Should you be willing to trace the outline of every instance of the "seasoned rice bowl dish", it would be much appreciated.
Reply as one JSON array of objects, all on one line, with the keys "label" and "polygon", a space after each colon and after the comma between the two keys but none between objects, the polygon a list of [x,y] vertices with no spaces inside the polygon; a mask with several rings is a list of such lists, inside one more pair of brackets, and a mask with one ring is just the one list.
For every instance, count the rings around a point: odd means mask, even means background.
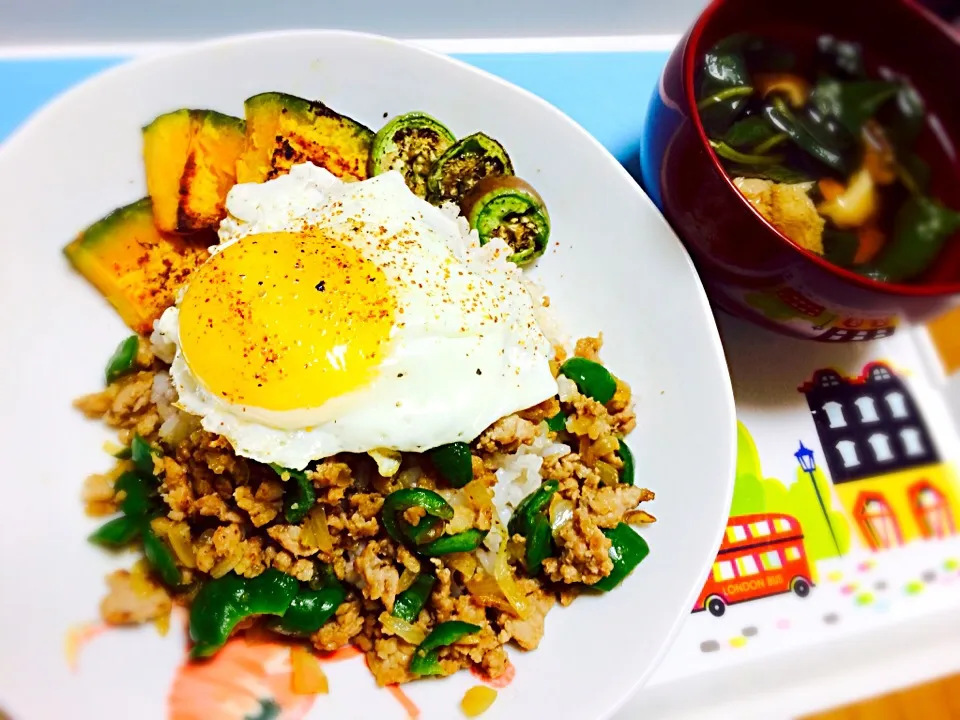
[{"label": "seasoned rice bowl dish", "polygon": [[543,198],[515,173],[506,148],[482,132],[459,138],[425,113],[406,113],[375,132],[319,103],[272,92],[248,99],[243,120],[201,109],[168,112],[143,129],[148,196],[87,227],[65,250],[70,261],[112,304],[133,331],[108,360],[104,389],[76,400],[78,410],[118,431],[113,470],[86,478],[83,495],[87,513],[106,519],[90,540],[107,548],[134,547],[143,559],[109,575],[100,613],[109,625],[166,624],[175,605],[188,609],[192,657],[211,658],[234,633],[274,633],[323,653],[351,645],[361,650],[379,686],[471,669],[491,679],[509,671],[508,645],[533,651],[542,639],[547,611],[587,593],[611,592],[650,552],[635,528],[655,521],[643,506],[655,496],[640,484],[626,439],[637,423],[629,384],[601,362],[602,333],[570,342],[550,310],[549,292],[524,274],[549,246],[550,221]]}]

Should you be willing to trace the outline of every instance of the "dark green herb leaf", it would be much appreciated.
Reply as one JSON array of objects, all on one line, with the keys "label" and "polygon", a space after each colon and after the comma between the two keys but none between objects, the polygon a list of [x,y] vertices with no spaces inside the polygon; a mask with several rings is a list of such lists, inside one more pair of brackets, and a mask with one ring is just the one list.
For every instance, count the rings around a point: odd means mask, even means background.
[{"label": "dark green herb leaf", "polygon": [[895,102],[885,109],[890,111],[880,118],[888,138],[897,150],[898,154],[903,154],[911,150],[924,124],[926,113],[925,103],[915,88],[906,81],[901,81],[896,96]]},{"label": "dark green herb leaf", "polygon": [[751,84],[745,61],[739,49],[721,42],[705,55],[704,62],[704,74],[701,86],[701,98],[710,95],[720,90],[735,87],[750,86]]},{"label": "dark green herb leaf", "polygon": [[832,35],[824,34],[817,39],[817,69],[820,74],[854,80],[866,77],[866,71],[862,56],[862,49],[859,43],[839,40]]},{"label": "dark green herb leaf", "polygon": [[736,121],[720,139],[732,148],[752,148],[764,142],[777,135],[778,131],[773,127],[765,117],[756,115]]},{"label": "dark green herb leaf", "polygon": [[810,103],[820,114],[836,118],[853,136],[858,136],[864,123],[876,114],[881,106],[896,95],[899,89],[896,83],[881,80],[875,81],[841,82],[831,78],[824,78],[817,83],[810,95]]},{"label": "dark green herb leaf", "polygon": [[779,97],[774,97],[771,104],[764,109],[765,114],[775,127],[788,135],[795,145],[808,154],[843,175],[849,175],[853,162],[849,150],[841,145],[839,140],[815,113],[794,114]]},{"label": "dark green herb leaf", "polygon": [[909,281],[923,274],[935,260],[946,241],[960,229],[960,213],[945,207],[935,199],[921,195],[914,195],[902,204],[895,219],[893,237],[884,247],[875,262],[870,265],[867,271],[875,272],[893,282]]},{"label": "dark green herb leaf", "polygon": [[745,108],[752,89],[744,58],[736,49],[726,51],[726,47],[735,47],[735,43],[731,44],[727,38],[705,54],[698,106],[702,122],[709,135],[722,134]]},{"label": "dark green herb leaf", "polygon": [[744,32],[729,35],[720,41],[714,46],[714,50],[719,53],[735,53],[744,57],[746,67],[763,72],[786,72],[792,70],[797,62],[792,51],[782,44],[764,37],[757,36]]},{"label": "dark green herb leaf", "polygon": [[859,239],[856,233],[827,227],[824,231],[823,235],[824,257],[835,265],[846,268],[852,266],[859,246]]}]

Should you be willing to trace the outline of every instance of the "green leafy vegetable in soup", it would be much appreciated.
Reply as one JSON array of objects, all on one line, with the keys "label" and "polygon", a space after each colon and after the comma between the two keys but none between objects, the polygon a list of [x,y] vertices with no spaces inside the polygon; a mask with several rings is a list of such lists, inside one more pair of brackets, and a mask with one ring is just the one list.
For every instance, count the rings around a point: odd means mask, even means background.
[{"label": "green leafy vegetable in soup", "polygon": [[931,169],[916,149],[926,126],[927,106],[914,85],[887,68],[870,69],[859,44],[828,35],[818,37],[809,65],[798,65],[790,50],[767,38],[741,33],[723,39],[704,54],[698,82],[698,113],[712,149],[745,198],[769,222],[800,247],[825,257],[828,261],[882,282],[914,282],[922,279],[945,246],[960,229],[960,216],[940,197],[931,194]]}]

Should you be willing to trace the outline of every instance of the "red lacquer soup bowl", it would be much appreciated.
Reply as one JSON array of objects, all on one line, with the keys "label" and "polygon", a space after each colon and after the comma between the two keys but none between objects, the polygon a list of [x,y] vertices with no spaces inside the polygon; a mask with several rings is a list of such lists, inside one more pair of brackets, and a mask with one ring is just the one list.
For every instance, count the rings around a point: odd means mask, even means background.
[{"label": "red lacquer soup bowl", "polygon": [[889,68],[910,80],[926,102],[928,115],[915,149],[931,169],[930,193],[952,209],[960,209],[960,167],[954,145],[960,136],[960,44],[953,30],[910,0],[810,0],[800,3],[781,3],[768,0],[716,0],[706,9],[672,52],[652,99],[646,122],[641,158],[644,186],[691,252],[714,306],[791,336],[836,342],[865,341],[891,335],[904,320],[915,321],[927,318],[955,302],[960,291],[960,236],[951,237],[927,274],[909,284],[879,282],[834,265],[795,244],[763,218],[738,191],[711,148],[696,109],[696,84],[705,52],[730,34],[745,32],[782,41],[799,54],[812,51],[820,34],[861,43],[867,68]]}]

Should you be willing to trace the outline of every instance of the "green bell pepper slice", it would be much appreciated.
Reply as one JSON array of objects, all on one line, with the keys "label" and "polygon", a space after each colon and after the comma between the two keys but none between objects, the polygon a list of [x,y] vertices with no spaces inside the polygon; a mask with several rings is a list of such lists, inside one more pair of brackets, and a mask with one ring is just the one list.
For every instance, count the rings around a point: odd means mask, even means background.
[{"label": "green bell pepper slice", "polygon": [[438,539],[443,535],[444,525],[444,521],[432,516],[426,516],[421,519],[417,525],[411,525],[404,523],[404,531],[406,535],[413,544],[418,547],[432,542]]},{"label": "green bell pepper slice", "polygon": [[623,463],[622,467],[619,474],[619,479],[621,483],[632,485],[635,484],[635,463],[633,454],[629,447],[623,439],[618,438],[619,448],[617,453]]},{"label": "green bell pepper slice", "polygon": [[472,460],[469,445],[463,442],[455,442],[439,446],[429,451],[429,456],[434,466],[443,478],[454,488],[461,488],[473,479]]},{"label": "green bell pepper slice", "polygon": [[523,499],[516,509],[508,524],[510,534],[519,534],[525,537],[525,565],[529,575],[534,576],[540,572],[543,561],[553,553],[553,542],[551,526],[545,512],[553,496],[559,490],[559,482],[555,480],[547,480],[535,491]]},{"label": "green bell pepper slice", "polygon": [[438,624],[417,647],[411,660],[409,669],[411,673],[422,676],[431,675],[441,675],[443,672],[438,659],[439,649],[455,643],[467,635],[479,632],[481,627],[473,624],[454,620]]},{"label": "green bell pepper slice", "polygon": [[134,370],[136,366],[136,358],[139,346],[139,339],[138,335],[131,335],[122,341],[116,348],[114,352],[109,359],[105,369],[105,377],[108,385],[120,377]]},{"label": "green bell pepper slice", "polygon": [[175,557],[171,549],[156,534],[152,529],[148,519],[143,519],[140,531],[142,535],[144,555],[151,566],[167,585],[175,587],[180,585],[181,577],[180,571],[177,566]]},{"label": "green bell pepper slice", "polygon": [[603,366],[586,358],[574,357],[565,361],[560,368],[560,373],[574,382],[582,394],[604,404],[612,399],[617,389],[616,378]]},{"label": "green bell pepper slice", "polygon": [[649,547],[645,540],[628,525],[620,522],[615,528],[602,530],[603,534],[611,541],[609,556],[613,562],[613,568],[608,576],[590,586],[605,592],[612,590],[622,582],[649,553]]},{"label": "green bell pepper slice", "polygon": [[156,486],[154,481],[134,472],[125,472],[117,480],[114,485],[115,490],[121,490],[126,494],[120,506],[124,514],[131,517],[142,517],[147,515],[153,507],[156,490]]},{"label": "green bell pepper slice", "polygon": [[560,411],[546,421],[548,429],[553,432],[560,432],[564,430],[567,416],[563,411]]},{"label": "green bell pepper slice", "polygon": [[89,536],[89,541],[102,546],[113,548],[118,548],[126,546],[138,536],[140,531],[140,524],[137,519],[126,515],[122,515],[105,523]]},{"label": "green bell pepper slice", "polygon": [[240,621],[252,615],[284,615],[296,597],[299,587],[297,580],[271,567],[255,578],[247,579],[232,572],[206,583],[196,595],[190,611],[189,634],[195,644],[191,652],[191,658],[207,657],[217,652],[225,643]]},{"label": "green bell pepper slice", "polygon": [[310,635],[319,630],[335,613],[338,608],[346,599],[347,593],[345,588],[340,584],[324,587],[316,590],[301,588],[275,626],[280,631],[288,634],[303,635]]},{"label": "green bell pepper slice", "polygon": [[487,533],[475,528],[457,534],[444,536],[438,539],[417,548],[417,552],[428,557],[433,557],[460,552],[469,552],[479,547]]},{"label": "green bell pepper slice", "polygon": [[518,534],[525,535],[531,526],[534,517],[547,508],[553,494],[559,490],[559,482],[555,480],[547,480],[536,490],[523,499],[516,509],[508,524],[508,531],[512,534]]},{"label": "green bell pepper slice", "polygon": [[306,516],[315,504],[316,496],[314,487],[304,471],[288,469],[273,463],[268,464],[282,479],[284,474],[288,475],[289,480],[294,482],[292,486],[287,485],[284,490],[284,516],[288,523],[299,524]]},{"label": "green bell pepper slice", "polygon": [[144,477],[156,479],[154,468],[154,457],[163,457],[160,450],[151,446],[146,440],[136,433],[131,441],[130,450],[130,457],[137,472]]},{"label": "green bell pepper slice", "polygon": [[539,574],[544,560],[551,555],[553,548],[552,529],[548,518],[543,514],[539,514],[533,520],[526,534],[525,561],[527,573],[532,576]]},{"label": "green bell pepper slice", "polygon": [[392,614],[396,617],[409,623],[414,623],[430,595],[436,580],[435,576],[425,573],[418,575],[408,589],[397,595],[395,600]]},{"label": "green bell pepper slice", "polygon": [[[454,513],[453,508],[436,492],[420,488],[407,488],[393,492],[385,498],[381,513],[382,522],[387,532],[395,541],[405,544],[416,543],[416,539],[422,539],[417,531],[402,518],[403,513],[410,508],[421,507],[428,516],[444,521],[451,519]],[[429,520],[424,516],[416,527],[422,526]]]}]

